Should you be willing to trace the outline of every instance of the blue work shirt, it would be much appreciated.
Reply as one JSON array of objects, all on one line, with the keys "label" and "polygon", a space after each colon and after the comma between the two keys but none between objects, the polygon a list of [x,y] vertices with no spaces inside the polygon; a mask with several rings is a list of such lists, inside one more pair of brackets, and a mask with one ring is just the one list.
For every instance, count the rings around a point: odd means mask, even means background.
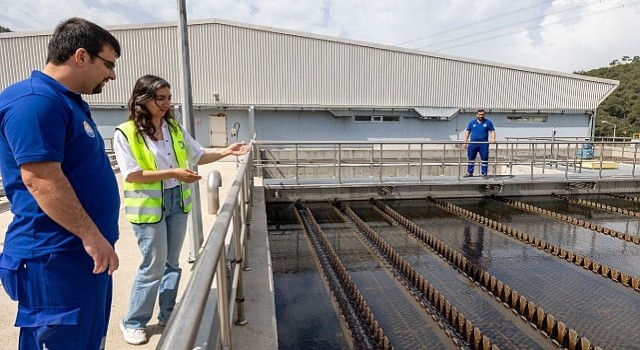
[{"label": "blue work shirt", "polygon": [[34,71],[30,78],[10,86],[0,94],[0,170],[6,195],[9,199],[14,217],[8,228],[4,244],[4,255],[29,259],[51,253],[85,250],[81,240],[48,217],[39,206],[22,181],[20,170],[21,165],[34,162],[59,162],[63,173],[67,177],[81,204],[107,240],[113,245],[118,238],[118,222],[120,201],[116,178],[105,151],[104,142],[91,116],[88,104],[82,100],[81,95],[70,90],[52,78],[39,71]]},{"label": "blue work shirt", "polygon": [[471,121],[470,121],[466,129],[470,134],[469,141],[474,142],[485,142],[489,141],[489,132],[495,131],[494,127],[491,121],[485,118],[481,124],[477,118]]}]

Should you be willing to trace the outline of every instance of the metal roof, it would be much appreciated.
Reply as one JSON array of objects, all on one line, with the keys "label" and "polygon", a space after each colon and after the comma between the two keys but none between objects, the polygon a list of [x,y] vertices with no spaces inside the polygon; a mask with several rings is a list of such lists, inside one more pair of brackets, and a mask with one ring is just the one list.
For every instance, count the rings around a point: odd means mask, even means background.
[{"label": "metal roof", "polygon": [[[216,19],[189,23],[189,30],[193,100],[194,104],[205,106],[255,106],[259,108],[315,107],[328,108],[412,108],[423,106],[472,109],[477,108],[516,110],[592,110],[619,85],[617,81],[475,60],[383,45],[252,25]],[[177,23],[158,23],[144,25],[108,27],[121,42],[122,56],[118,61],[117,80],[109,83],[101,95],[87,96],[87,100],[95,106],[124,106],[136,79],[143,74],[158,74],[173,84],[175,102],[181,103],[180,55]],[[50,33],[0,33],[0,88],[27,77],[31,70],[43,68]]]}]

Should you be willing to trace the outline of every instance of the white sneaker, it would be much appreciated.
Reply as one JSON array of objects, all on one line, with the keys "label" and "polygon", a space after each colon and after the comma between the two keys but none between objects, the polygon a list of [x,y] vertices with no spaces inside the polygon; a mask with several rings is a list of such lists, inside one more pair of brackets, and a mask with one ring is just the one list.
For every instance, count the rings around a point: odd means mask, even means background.
[{"label": "white sneaker", "polygon": [[124,324],[120,323],[120,328],[123,334],[124,340],[128,343],[134,345],[145,344],[148,340],[147,335],[145,329],[125,328]]}]

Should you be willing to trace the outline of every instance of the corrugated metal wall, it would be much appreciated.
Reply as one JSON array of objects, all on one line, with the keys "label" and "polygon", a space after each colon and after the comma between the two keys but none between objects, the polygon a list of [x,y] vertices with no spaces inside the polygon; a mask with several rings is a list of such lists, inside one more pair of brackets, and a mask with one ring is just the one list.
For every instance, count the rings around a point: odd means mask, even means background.
[{"label": "corrugated metal wall", "polygon": [[[591,110],[618,85],[615,81],[513,67],[428,54],[423,52],[251,26],[223,21],[215,21],[189,25],[194,104],[216,105],[213,93],[219,93],[219,104],[231,106],[290,106],[399,107],[432,106],[471,108],[482,106],[486,108],[563,110]],[[156,74],[164,77],[173,85],[176,103],[181,101],[180,59],[177,26],[169,24],[111,30],[122,43],[123,53],[116,70],[118,79],[103,90],[102,94],[86,98],[92,104],[125,104],[136,78],[144,74]],[[48,34],[20,37],[0,35],[0,88],[26,77],[32,69],[39,69],[43,67]]]}]

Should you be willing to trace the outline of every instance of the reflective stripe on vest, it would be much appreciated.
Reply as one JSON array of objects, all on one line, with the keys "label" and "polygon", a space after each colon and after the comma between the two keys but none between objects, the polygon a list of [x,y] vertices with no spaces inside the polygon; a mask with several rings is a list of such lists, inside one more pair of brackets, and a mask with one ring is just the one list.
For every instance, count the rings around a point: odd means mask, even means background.
[{"label": "reflective stripe on vest", "polygon": [[[163,188],[162,181],[158,181],[149,183],[133,183],[124,180],[124,197],[125,213],[129,222],[138,224],[147,223],[156,223],[162,220],[163,202]],[[156,162],[143,137],[137,130],[132,120],[118,125],[117,130],[123,132],[131,148],[133,155],[140,166],[144,170],[158,170]],[[177,160],[179,168],[187,168],[187,158],[184,140],[184,136],[180,127],[177,123],[171,122],[176,128],[169,128],[172,141],[173,150]],[[191,196],[191,191],[188,185],[180,183],[182,204],[184,213],[189,213],[192,207]]]}]

